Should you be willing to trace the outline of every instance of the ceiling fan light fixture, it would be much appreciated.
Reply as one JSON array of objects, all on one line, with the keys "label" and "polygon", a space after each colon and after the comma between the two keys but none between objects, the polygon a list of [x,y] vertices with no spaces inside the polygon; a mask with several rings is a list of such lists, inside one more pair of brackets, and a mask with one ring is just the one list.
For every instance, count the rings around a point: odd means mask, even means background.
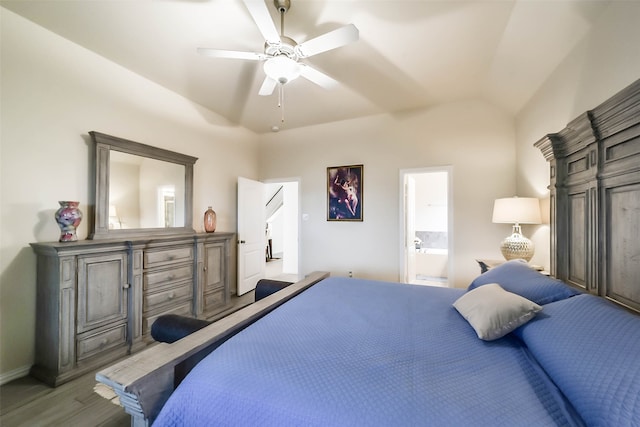
[{"label": "ceiling fan light fixture", "polygon": [[264,71],[267,76],[283,85],[299,77],[301,73],[300,65],[294,60],[285,55],[281,55],[269,59],[265,62],[263,67]]}]

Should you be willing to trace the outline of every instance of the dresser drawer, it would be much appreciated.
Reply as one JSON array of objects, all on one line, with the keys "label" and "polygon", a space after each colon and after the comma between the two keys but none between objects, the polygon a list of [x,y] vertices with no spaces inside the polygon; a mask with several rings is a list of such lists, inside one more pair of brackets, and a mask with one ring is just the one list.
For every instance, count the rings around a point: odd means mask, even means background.
[{"label": "dresser drawer", "polygon": [[187,246],[183,247],[179,247],[161,250],[149,250],[144,252],[144,268],[149,268],[171,264],[193,261],[194,257],[194,250],[192,246]]},{"label": "dresser drawer", "polygon": [[81,360],[92,356],[98,354],[103,351],[117,346],[126,345],[126,324],[122,324],[118,326],[95,334],[78,336],[77,347],[77,359]]},{"label": "dresser drawer", "polygon": [[143,316],[143,334],[148,334],[154,321],[159,317],[163,315],[170,314],[182,315],[187,316],[191,316],[192,310],[192,301],[187,301],[183,303],[161,312],[155,313],[150,316]]},{"label": "dresser drawer", "polygon": [[193,265],[189,264],[190,265],[185,265],[175,268],[163,270],[144,273],[144,291],[165,287],[179,281],[186,280],[193,280]]},{"label": "dresser drawer", "polygon": [[186,282],[162,291],[152,293],[148,292],[144,294],[143,309],[146,312],[163,305],[186,299],[192,299],[193,295],[193,291],[192,282]]}]

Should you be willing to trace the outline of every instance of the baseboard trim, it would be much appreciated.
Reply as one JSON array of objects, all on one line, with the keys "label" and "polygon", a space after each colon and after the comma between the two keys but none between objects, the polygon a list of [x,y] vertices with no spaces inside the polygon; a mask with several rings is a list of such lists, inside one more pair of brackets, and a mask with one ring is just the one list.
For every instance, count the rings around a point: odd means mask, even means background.
[{"label": "baseboard trim", "polygon": [[0,386],[17,379],[28,375],[30,370],[30,366],[26,366],[4,373],[0,374]]}]

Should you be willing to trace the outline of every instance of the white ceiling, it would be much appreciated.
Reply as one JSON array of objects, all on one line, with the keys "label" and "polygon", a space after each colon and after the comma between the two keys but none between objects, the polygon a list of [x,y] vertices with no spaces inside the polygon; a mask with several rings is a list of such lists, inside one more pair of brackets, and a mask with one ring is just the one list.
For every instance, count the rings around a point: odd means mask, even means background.
[{"label": "white ceiling", "polygon": [[[300,43],[349,23],[356,24],[361,34],[358,42],[302,60],[340,81],[340,86],[327,90],[301,78],[285,85],[284,124],[280,123],[277,91],[267,98],[257,95],[265,75],[259,62],[204,57],[196,52],[197,47],[262,52],[264,40],[241,0],[20,0],[1,2],[2,6],[225,117],[230,121],[258,132],[269,132],[273,125],[291,128],[383,113],[391,113],[463,99],[480,97],[512,113],[517,112],[565,57],[587,33],[594,21],[607,5],[607,1],[562,0],[294,0],[285,18],[285,34]],[[279,18],[271,0],[265,0],[278,28]]]}]

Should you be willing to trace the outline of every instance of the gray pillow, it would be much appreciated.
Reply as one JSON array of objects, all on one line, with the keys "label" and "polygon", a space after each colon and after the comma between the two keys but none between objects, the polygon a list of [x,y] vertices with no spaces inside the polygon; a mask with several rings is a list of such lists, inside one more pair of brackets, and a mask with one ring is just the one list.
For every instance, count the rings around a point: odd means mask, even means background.
[{"label": "gray pillow", "polygon": [[456,309],[467,321],[473,328],[480,339],[488,341],[500,338],[532,319],[543,307],[525,298],[513,293],[505,291],[500,285],[493,282],[467,292],[455,301],[453,305]]}]

